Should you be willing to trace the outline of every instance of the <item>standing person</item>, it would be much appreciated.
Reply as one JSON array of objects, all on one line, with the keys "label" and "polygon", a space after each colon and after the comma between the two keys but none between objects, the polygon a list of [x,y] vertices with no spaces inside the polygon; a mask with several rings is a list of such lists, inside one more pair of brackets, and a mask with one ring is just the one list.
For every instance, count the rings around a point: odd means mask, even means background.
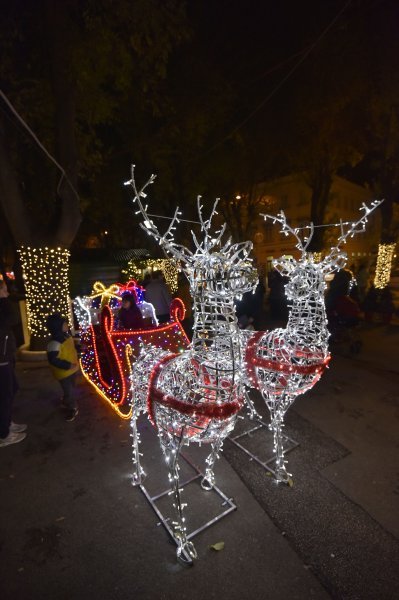
[{"label": "standing person", "polygon": [[140,282],[141,287],[145,290],[147,286],[151,280],[151,275],[148,271],[144,276],[144,277],[141,283]]},{"label": "standing person", "polygon": [[382,321],[385,324],[390,324],[393,316],[395,312],[395,307],[392,294],[391,288],[388,286],[381,291],[380,296],[379,307],[379,311],[381,315]]},{"label": "standing person", "polygon": [[360,266],[358,271],[355,276],[358,290],[359,302],[361,303],[364,301],[366,294],[369,280],[370,276],[368,264],[363,262]]},{"label": "standing person", "polygon": [[372,283],[366,294],[362,304],[362,308],[364,312],[365,320],[367,322],[372,322],[374,317],[375,313],[378,312],[379,296],[376,288]]},{"label": "standing person", "polygon": [[151,281],[147,284],[145,294],[145,299],[154,306],[155,312],[159,323],[164,323],[168,321],[170,317],[170,306],[172,298],[167,286],[163,278],[162,271],[158,270],[153,273]]},{"label": "standing person", "polygon": [[261,325],[263,318],[263,312],[264,298],[266,290],[265,286],[263,282],[263,277],[259,275],[258,284],[253,294],[252,305],[252,313],[254,328],[258,330],[261,329]]},{"label": "standing person", "polygon": [[154,308],[152,304],[143,300],[137,304],[138,307],[141,313],[143,320],[143,327],[148,328],[158,327],[158,320],[157,320]]},{"label": "standing person", "polygon": [[47,318],[46,324],[51,336],[47,349],[47,354],[49,363],[54,376],[59,382],[63,391],[63,406],[65,409],[65,417],[66,421],[73,421],[78,413],[78,408],[75,396],[75,386],[76,374],[79,369],[78,358],[73,338],[70,332],[67,320],[58,313],[54,313]]},{"label": "standing person", "polygon": [[360,316],[360,307],[357,301],[350,297],[350,290],[352,278],[352,272],[347,269],[340,269],[335,275],[326,294],[325,299],[326,313],[330,328],[335,328],[339,324],[348,327],[352,327],[358,324]]},{"label": "standing person", "polygon": [[268,275],[268,286],[270,291],[269,294],[268,299],[270,310],[270,315],[272,319],[280,320],[286,320],[288,317],[288,310],[287,299],[285,293],[285,286],[288,281],[287,277],[281,275],[279,271],[273,269]]},{"label": "standing person", "polygon": [[18,389],[18,386],[15,374],[15,360],[16,342],[12,327],[18,321],[8,298],[9,294],[5,281],[1,279],[0,284],[0,447],[17,443],[25,439],[26,435],[25,431],[27,427],[25,424],[16,424],[11,419],[12,405],[14,397]]}]

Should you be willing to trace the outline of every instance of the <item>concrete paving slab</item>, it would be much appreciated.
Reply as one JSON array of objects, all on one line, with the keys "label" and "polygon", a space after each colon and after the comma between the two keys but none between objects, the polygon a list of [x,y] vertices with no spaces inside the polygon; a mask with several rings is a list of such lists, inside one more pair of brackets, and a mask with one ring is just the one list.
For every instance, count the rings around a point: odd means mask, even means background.
[{"label": "concrete paving slab", "polygon": [[308,394],[298,399],[295,409],[298,413],[347,448],[349,452],[346,457],[327,467],[323,472],[343,493],[361,506],[385,528],[399,539],[399,375],[391,369],[384,371],[380,367],[372,369],[367,361],[343,359],[339,357],[334,357],[330,369],[324,376],[323,380]]},{"label": "concrete paving slab", "polygon": [[373,599],[393,599],[399,596],[399,577],[392,565],[399,564],[399,542],[360,506],[348,497],[323,474],[328,465],[334,465],[347,456],[349,451],[291,410],[287,419],[286,431],[300,443],[288,456],[290,472],[294,475],[294,487],[276,486],[258,465],[248,461],[247,457],[234,446],[226,444],[225,455],[255,497],[302,558],[307,567],[315,573],[333,598],[360,600]]},{"label": "concrete paving slab", "polygon": [[[79,387],[80,414],[74,422],[66,424],[58,408],[59,389],[45,366],[19,364],[18,371],[21,388],[16,403],[15,420],[29,423],[28,437],[20,444],[2,449],[0,468],[0,505],[3,518],[0,527],[0,567],[1,599],[80,600],[91,596],[97,600],[186,598],[192,600],[207,598],[224,599],[260,598],[305,600],[312,598],[323,600],[329,596],[312,572],[306,566],[224,458],[220,460],[216,470],[219,486],[236,501],[238,509],[198,536],[195,541],[200,558],[193,568],[183,567],[176,562],[175,550],[142,493],[131,485],[131,444],[129,423],[119,419],[85,383]],[[146,420],[140,420],[144,453],[152,466],[150,470],[157,483],[162,470],[157,439]],[[199,490],[191,498],[186,517],[204,512],[203,493]],[[217,552],[209,547],[220,540],[226,544],[224,550]]]}]

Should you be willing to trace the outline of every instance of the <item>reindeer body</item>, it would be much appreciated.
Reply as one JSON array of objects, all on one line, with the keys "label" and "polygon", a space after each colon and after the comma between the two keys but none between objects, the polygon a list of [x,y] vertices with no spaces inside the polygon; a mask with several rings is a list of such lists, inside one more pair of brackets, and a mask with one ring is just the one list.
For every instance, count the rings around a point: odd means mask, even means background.
[{"label": "reindeer body", "polygon": [[233,430],[237,414],[243,404],[244,391],[242,345],[235,311],[234,298],[254,289],[257,277],[248,257],[253,245],[249,242],[241,244],[222,243],[225,226],[211,236],[211,220],[216,208],[216,203],[209,219],[205,222],[202,217],[202,208],[198,198],[198,210],[203,238],[200,244],[192,233],[196,249],[194,253],[184,247],[175,244],[171,235],[172,226],[177,219],[178,210],[167,233],[161,237],[141,202],[142,192],[137,192],[132,171],[132,183],[146,230],[158,240],[166,252],[179,259],[190,284],[194,315],[193,336],[190,348],[177,356],[146,345],[132,368],[133,427],[135,472],[133,478],[135,484],[140,484],[144,473],[140,465],[136,421],[138,414],[146,410],[158,433],[162,449],[169,467],[169,475],[176,511],[175,536],[178,541],[177,555],[181,559],[185,554],[195,559],[196,553],[193,544],[187,540],[180,497],[178,456],[182,446],[191,442],[206,442],[211,444],[212,450],[206,461],[205,474],[201,486],[209,491],[214,485],[213,467],[224,439]]},{"label": "reindeer body", "polygon": [[263,397],[271,414],[271,427],[274,433],[274,449],[276,457],[276,477],[278,481],[287,481],[289,476],[285,468],[282,434],[283,421],[285,413],[296,397],[312,388],[321,376],[330,359],[328,348],[328,333],[324,301],[325,282],[323,272],[316,267],[311,258],[298,263],[286,288],[287,296],[292,302],[286,329],[279,328],[268,332],[242,332],[245,351],[244,359],[247,384],[261,391]]},{"label": "reindeer body", "polygon": [[286,296],[291,303],[287,326],[268,332],[241,332],[243,347],[245,351],[245,374],[247,386],[260,390],[271,414],[271,426],[274,436],[274,449],[276,460],[276,477],[278,481],[288,481],[290,476],[287,472],[285,465],[282,433],[285,413],[297,396],[312,388],[321,376],[330,359],[328,348],[329,334],[325,306],[325,276],[345,266],[347,256],[339,247],[346,242],[346,238],[364,230],[367,217],[381,202],[373,202],[370,208],[363,204],[361,208],[365,212],[359,221],[345,224],[350,228],[345,232],[341,222],[341,234],[336,245],[322,262],[315,262],[313,256],[305,252],[313,234],[313,223],[309,226],[310,234],[303,242],[298,234],[299,230],[290,228],[282,211],[276,216],[262,215],[282,225],[282,233],[296,237],[301,255],[300,260],[280,258],[274,261],[274,265],[281,273],[289,278],[286,288]]},{"label": "reindeer body", "polygon": [[[177,355],[151,347],[145,347],[134,366],[132,372],[134,403],[141,411],[147,411],[150,418],[159,431],[163,442],[170,436],[183,436],[186,442],[205,442],[216,444],[233,430],[237,412],[242,408],[244,388],[241,374],[243,369],[242,348],[234,306],[233,295],[214,296],[210,290],[213,280],[201,280],[201,293],[200,300],[194,290],[194,323],[191,347],[186,351]],[[213,482],[213,477],[209,471],[207,477],[209,483]]]}]

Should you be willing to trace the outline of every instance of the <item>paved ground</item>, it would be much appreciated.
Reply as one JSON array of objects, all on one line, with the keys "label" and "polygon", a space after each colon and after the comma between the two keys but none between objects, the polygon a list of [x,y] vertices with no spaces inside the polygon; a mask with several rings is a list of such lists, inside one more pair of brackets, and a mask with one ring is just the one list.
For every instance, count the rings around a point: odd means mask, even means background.
[{"label": "paved ground", "polygon": [[[268,475],[228,440],[217,468],[218,484],[239,508],[194,539],[200,557],[192,569],[176,564],[174,548],[141,492],[130,485],[131,465],[129,426],[110,410],[85,382],[80,387],[80,415],[74,423],[64,423],[58,408],[58,390],[45,365],[18,363],[21,390],[17,398],[15,420],[29,422],[29,436],[23,443],[0,450],[0,599],[82,599],[90,595],[97,600],[197,598],[239,599],[332,598],[390,600],[399,597],[399,460],[398,327],[372,326],[361,331],[365,349],[355,358],[344,356],[346,350],[338,348],[331,366],[316,388],[295,403],[287,420],[287,433],[301,444],[287,455],[294,480],[293,488],[276,486]],[[189,504],[186,510],[189,529],[223,509],[216,495],[202,492],[197,483],[190,484],[183,493]],[[148,473],[147,486],[154,494],[167,481],[155,436],[144,418],[140,425]],[[269,434],[261,432],[248,442],[261,457],[271,450]],[[189,452],[193,461],[199,464],[203,450]],[[210,546],[222,540],[225,545],[222,551],[211,550]],[[168,513],[169,499],[163,500],[161,508]],[[184,464],[183,477],[190,472]]]}]

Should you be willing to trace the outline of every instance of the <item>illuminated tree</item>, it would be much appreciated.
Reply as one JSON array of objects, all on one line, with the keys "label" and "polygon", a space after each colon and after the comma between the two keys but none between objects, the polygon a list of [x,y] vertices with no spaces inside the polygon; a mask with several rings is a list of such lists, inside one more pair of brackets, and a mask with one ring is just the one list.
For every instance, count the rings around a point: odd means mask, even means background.
[{"label": "illuminated tree", "polygon": [[[137,108],[137,119],[144,113],[155,113],[161,105],[160,83],[165,76],[167,62],[174,46],[186,36],[183,3],[179,0],[166,0],[160,4],[154,0],[120,1],[116,4],[110,0],[63,1],[43,0],[33,3],[16,0],[2,13],[1,30],[2,65],[0,69],[6,95],[64,171],[62,179],[59,172],[32,140],[31,135],[21,128],[11,106],[0,119],[0,205],[17,247],[56,250],[70,248],[79,228],[85,203],[85,191],[107,157],[105,132],[119,120],[121,104]],[[45,342],[44,313],[35,316],[40,322],[31,339],[31,348],[43,347]],[[66,304],[67,288],[59,289],[60,306],[63,311]],[[42,304],[50,311],[60,308],[44,299]],[[45,295],[38,278],[36,295]],[[25,278],[30,278],[30,272],[25,268]]]}]

